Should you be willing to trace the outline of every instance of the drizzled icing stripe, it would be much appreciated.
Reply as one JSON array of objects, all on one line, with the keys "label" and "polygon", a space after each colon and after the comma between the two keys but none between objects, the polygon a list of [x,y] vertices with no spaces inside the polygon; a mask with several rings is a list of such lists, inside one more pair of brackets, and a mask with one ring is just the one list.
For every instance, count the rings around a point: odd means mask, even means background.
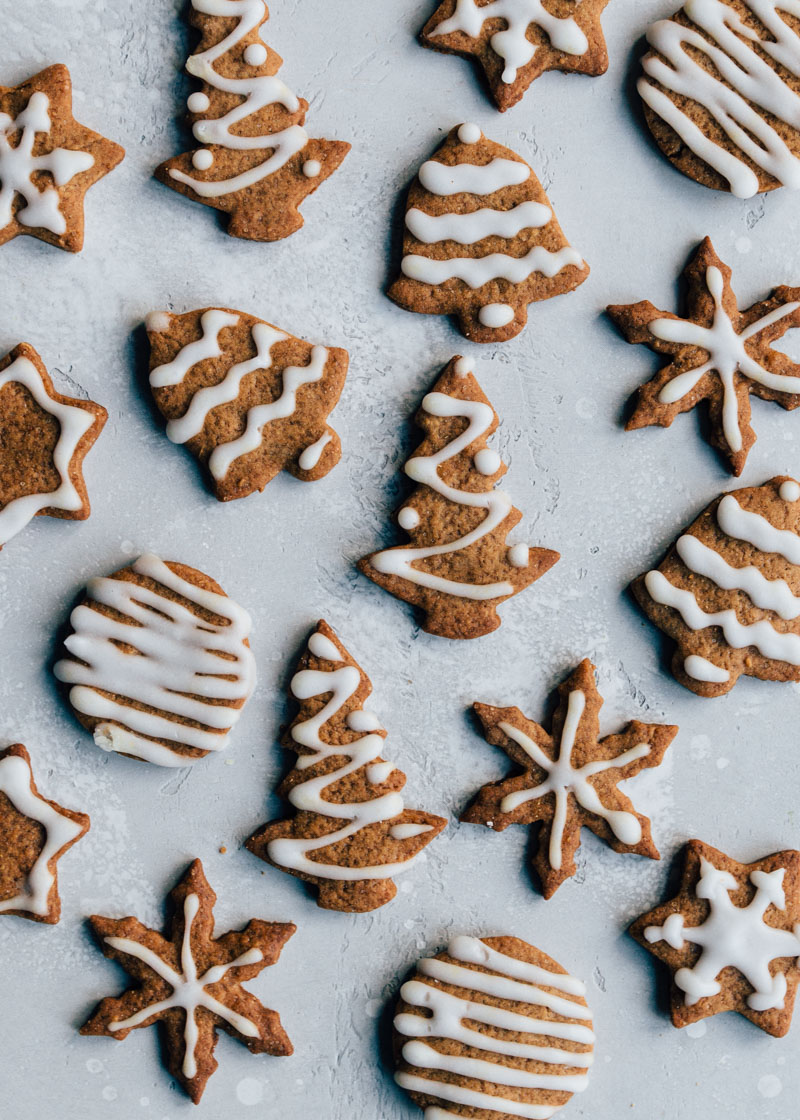
[{"label": "drizzled icing stripe", "polygon": [[466,214],[450,213],[439,215],[431,215],[415,207],[406,212],[406,226],[416,239],[427,244],[452,240],[464,245],[473,244],[489,236],[513,238],[527,228],[542,228],[551,221],[553,214],[549,206],[533,201],[526,201],[504,211],[484,208]]},{"label": "drizzled icing stripe", "polygon": [[414,254],[404,256],[401,263],[401,271],[410,278],[431,285],[440,285],[451,279],[460,279],[474,290],[496,279],[504,279],[514,284],[524,283],[535,271],[551,279],[568,266],[584,267],[583,257],[573,247],[566,246],[555,252],[546,249],[542,246],[533,246],[523,257],[515,257],[502,253],[496,253],[477,258],[456,256],[446,260],[437,260]]},{"label": "drizzled icing stripe", "polygon": [[[800,76],[800,38],[779,14],[779,9],[800,18],[799,0],[745,0],[747,6],[768,32],[765,38],[744,22],[737,11],[720,0],[686,0],[682,10],[695,26],[690,28],[673,20],[660,20],[649,27],[646,39],[659,56],[646,57],[642,65],[646,75],[638,80],[638,90],[645,103],[670,126],[696,155],[726,179],[734,196],[748,199],[759,191],[758,177],[746,162],[711,139],[663,89],[703,106],[741,153],[784,186],[800,187],[800,161],[767,117],[773,117],[794,129],[800,128],[800,97],[758,52],[763,51],[796,77]],[[708,70],[685,48],[690,47],[708,59],[720,76]]]},{"label": "drizzled icing stripe", "polygon": [[486,20],[503,19],[505,27],[491,36],[490,43],[493,50],[502,58],[505,65],[502,74],[502,81],[509,85],[516,80],[518,71],[532,60],[538,47],[528,39],[527,32],[531,25],[539,27],[547,35],[554,50],[577,56],[585,54],[589,46],[586,36],[573,17],[557,17],[547,10],[541,0],[494,0],[479,7],[474,0],[458,0],[454,14],[436,27],[431,34],[435,37],[455,33],[463,33],[474,39],[479,38]]},{"label": "drizzled icing stripe", "polygon": [[112,936],[103,939],[111,948],[142,961],[172,988],[172,994],[162,1001],[146,1006],[125,1020],[109,1022],[108,1029],[112,1032],[128,1030],[142,1025],[154,1017],[175,1008],[181,1008],[185,1014],[182,1072],[187,1079],[195,1078],[198,1069],[196,1050],[199,1034],[196,1018],[197,1011],[202,1008],[223,1020],[245,1038],[260,1038],[260,1030],[256,1023],[229,1008],[212,996],[207,989],[222,980],[231,969],[256,964],[264,958],[261,950],[253,947],[228,964],[213,966],[199,977],[191,945],[192,926],[200,908],[198,894],[189,893],[184,900],[184,930],[181,951],[181,972],[176,971],[152,950],[136,941]]},{"label": "drizzled icing stripe", "polygon": [[[554,994],[561,991],[582,999],[586,991],[580,981],[504,954],[473,937],[460,936],[453,939],[446,950],[452,960],[424,959],[418,963],[418,973],[444,984],[488,996],[492,1001],[546,1007],[550,1017],[543,1019],[490,1002],[478,1002],[417,979],[405,983],[400,992],[402,1000],[423,1013],[403,1012],[393,1020],[398,1033],[410,1039],[402,1048],[402,1057],[416,1072],[400,1071],[394,1076],[402,1087],[446,1102],[536,1120],[545,1120],[561,1107],[516,1100],[503,1091],[506,1087],[572,1093],[586,1089],[588,1068],[592,1063],[592,1053],[495,1036],[495,1030],[590,1046],[594,1040],[586,1004]],[[481,1057],[442,1053],[429,1044],[428,1040],[449,1040],[481,1051]],[[470,1086],[423,1075],[418,1070],[435,1070],[476,1081],[499,1092],[485,1093]],[[508,1064],[502,1059],[515,1059],[551,1066],[553,1072],[529,1072],[527,1068]],[[457,1115],[433,1106],[426,1111],[426,1120]],[[463,966],[480,964],[481,970]]]},{"label": "drizzled icing stripe", "polygon": [[793,565],[800,565],[800,537],[792,531],[778,529],[760,514],[743,509],[733,495],[729,494],[722,499],[717,510],[717,519],[721,529],[730,536],[753,545],[761,551],[777,553]]},{"label": "drizzled icing stripe", "polygon": [[64,848],[74,842],[84,831],[83,825],[58,812],[31,790],[32,774],[29,763],[20,755],[8,754],[0,762],[0,792],[4,794],[20,814],[41,824],[45,830],[44,844],[19,894],[0,901],[0,913],[15,910],[22,910],[40,917],[46,917],[49,912],[49,896],[55,882],[55,876],[48,866],[50,861]]},{"label": "drizzled icing stripe", "polygon": [[510,793],[501,800],[501,813],[509,813],[530,801],[552,794],[555,799],[555,809],[550,834],[548,858],[552,870],[560,871],[563,861],[562,849],[570,795],[574,796],[581,807],[605,820],[618,840],[623,844],[633,846],[642,840],[641,824],[633,812],[607,809],[589,779],[610,769],[618,769],[650,754],[652,749],[648,743],[638,744],[613,759],[591,761],[578,769],[573,766],[572,755],[586,701],[584,691],[576,690],[569,693],[566,716],[559,745],[558,758],[553,760],[525,733],[510,723],[502,722],[498,725],[502,732],[519,745],[547,776],[544,782],[532,788]]},{"label": "drizzled icing stripe", "polygon": [[[67,222],[61,210],[58,190],[46,185],[41,187],[32,177],[44,173],[51,176],[56,188],[67,185],[75,176],[92,168],[95,162],[93,155],[88,152],[58,148],[37,156],[32,155],[37,135],[51,135],[50,100],[43,91],[34,91],[24,109],[14,118],[0,111],[0,228],[5,228],[15,219],[26,228],[43,228],[60,237],[67,232]],[[18,194],[24,203],[14,215],[13,204]],[[16,146],[12,146],[9,137],[20,132]]]},{"label": "drizzled icing stripe", "polygon": [[52,455],[52,462],[60,478],[60,484],[53,492],[25,495],[10,501],[0,510],[0,547],[26,526],[35,515],[43,509],[52,507],[72,512],[79,511],[84,503],[69,476],[70,464],[80,442],[95,422],[95,415],[88,410],[54,400],[47,392],[39,372],[34,363],[24,356],[19,356],[4,370],[0,371],[0,394],[4,386],[17,383],[25,387],[40,408],[57,419],[60,427],[60,434]]},{"label": "drizzled icing stripe", "polygon": [[435,160],[429,160],[423,163],[418,174],[421,185],[432,194],[445,197],[461,193],[468,193],[484,196],[513,185],[518,185],[529,180],[531,173],[530,168],[522,161],[495,157],[488,164],[478,165],[467,162],[450,166]]},{"label": "drizzled icing stripe", "polygon": [[[73,659],[58,660],[54,669],[57,678],[71,685],[70,703],[81,714],[101,720],[94,732],[97,746],[172,767],[189,765],[195,760],[151,740],[161,738],[206,751],[219,751],[227,745],[227,733],[239,718],[241,708],[234,705],[248,699],[255,682],[254,658],[244,643],[251,629],[250,616],[229,597],[202,588],[181,578],[157,557],[147,553],[132,565],[133,571],[223,619],[222,623],[210,622],[187,607],[137,582],[110,577],[94,579],[87,585],[88,602],[75,608],[70,619],[74,632],[64,642]],[[93,608],[92,602],[113,609],[110,617]],[[123,700],[138,702],[156,711],[141,711]],[[122,645],[133,646],[139,656],[123,652]],[[177,720],[191,720],[195,727]]]},{"label": "drizzled icing stripe", "polygon": [[762,609],[774,611],[782,619],[788,621],[800,617],[800,599],[794,595],[784,579],[767,579],[759,569],[754,566],[738,568],[732,566],[718,553],[688,533],[677,540],[676,549],[684,564],[692,571],[707,578],[724,590],[743,590],[755,605]]},{"label": "drizzled icing stripe", "polygon": [[413,457],[405,464],[405,473],[416,482],[428,486],[448,500],[460,505],[487,511],[484,520],[471,532],[449,543],[418,548],[400,547],[379,552],[371,558],[371,565],[376,571],[406,579],[419,586],[476,601],[495,599],[513,594],[514,588],[511,582],[505,581],[489,584],[473,584],[461,582],[413,567],[415,563],[464,549],[486,537],[501,525],[512,509],[511,498],[503,491],[474,492],[456,489],[442,479],[439,472],[441,466],[461,453],[474,441],[484,436],[491,426],[494,416],[492,408],[484,402],[456,399],[439,392],[426,394],[421,408],[430,415],[438,417],[465,417],[468,422],[466,429],[434,455]]},{"label": "drizzled icing stripe", "polygon": [[[366,801],[334,802],[324,798],[325,790],[366,766],[368,781],[384,782],[394,768],[391,763],[378,763],[384,744],[376,719],[367,720],[372,729],[349,744],[328,744],[321,737],[322,728],[338,714],[358,689],[362,677],[356,666],[343,664],[341,668],[326,671],[302,669],[293,677],[290,687],[293,696],[301,701],[331,693],[331,697],[318,713],[292,727],[290,736],[297,744],[309,748],[311,753],[298,757],[296,769],[301,772],[331,758],[345,758],[345,762],[332,771],[296,784],[289,792],[288,799],[297,810],[316,814],[343,822],[340,827],[317,838],[283,837],[272,840],[267,846],[268,858],[277,865],[324,879],[355,882],[371,879],[389,879],[412,866],[419,853],[402,861],[368,866],[344,866],[319,862],[310,858],[310,854],[349,838],[368,826],[393,820],[404,812],[404,800],[399,792],[388,792]],[[315,656],[338,664],[343,660],[334,643],[324,635],[315,632],[309,642],[309,650]],[[403,829],[402,836],[390,830],[393,840],[404,840],[432,830],[430,825],[416,825],[412,834],[401,823],[393,829]],[[357,731],[363,729],[354,725],[348,720],[348,726]]]},{"label": "drizzled icing stripe", "polygon": [[[202,198],[215,198],[251,187],[282,167],[308,144],[308,135],[301,125],[293,125],[277,132],[260,135],[241,135],[232,131],[241,122],[269,105],[279,104],[292,113],[299,111],[300,102],[279,77],[262,73],[245,78],[225,78],[213,66],[224,54],[237,48],[240,42],[265,20],[267,10],[263,0],[192,0],[192,9],[203,14],[225,18],[238,18],[238,23],[222,41],[203,52],[190,56],[186,64],[187,71],[222,93],[235,95],[244,99],[221,117],[210,120],[197,120],[193,126],[194,137],[201,142],[237,151],[272,150],[270,157],[232,178],[217,180],[199,180],[177,169],[169,169],[170,178],[189,186]],[[258,44],[251,44],[244,53],[244,61],[255,68],[266,64],[268,54],[257,50]],[[213,165],[213,152],[206,150],[195,153],[194,165],[204,171]],[[207,103],[194,101],[189,110],[206,111]]]}]

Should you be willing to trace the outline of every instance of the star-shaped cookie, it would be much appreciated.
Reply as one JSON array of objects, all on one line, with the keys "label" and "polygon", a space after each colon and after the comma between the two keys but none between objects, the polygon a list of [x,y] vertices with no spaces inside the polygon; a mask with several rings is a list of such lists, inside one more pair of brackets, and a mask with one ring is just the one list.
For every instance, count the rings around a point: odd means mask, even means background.
[{"label": "star-shaped cookie", "polygon": [[119,963],[138,982],[121,996],[104,998],[81,1029],[82,1035],[105,1035],[122,1040],[133,1029],[161,1022],[168,1068],[196,1105],[218,1064],[213,1056],[219,1027],[246,1045],[252,1052],[286,1056],[294,1051],[276,1012],[267,1008],[241,985],[278,960],[283,947],[296,930],[294,924],[251,920],[243,930],[214,938],[213,908],[217,898],[205,877],[201,862],[196,859],[170,894],[166,935],[150,929],[131,916],[118,920],[94,915],[88,920],[105,956]]},{"label": "star-shaped cookie", "polygon": [[90,513],[90,504],[82,472],[83,460],[100,433],[107,419],[106,409],[92,401],[67,397],[57,392],[38,353],[29,344],[21,343],[0,361],[0,549],[36,516],[42,515],[75,520],[87,519]]},{"label": "star-shaped cookie", "polygon": [[727,1010],[737,1011],[767,1033],[779,1037],[788,1033],[800,974],[800,850],[782,851],[744,865],[701,841],[692,839],[685,847],[685,864],[679,891],[674,898],[638,918],[630,927],[631,935],[652,954],[667,965],[672,972],[671,1018],[677,1028]]},{"label": "star-shaped cookie", "polygon": [[541,0],[443,0],[419,34],[422,44],[442,52],[474,57],[483,69],[497,107],[503,112],[516,104],[523,96],[530,84],[544,72],[553,69],[599,77],[607,71],[609,60],[601,24],[601,15],[609,0],[562,0],[556,13]]},{"label": "star-shaped cookie", "polygon": [[709,238],[705,238],[684,270],[687,313],[685,318],[656,309],[649,301],[608,307],[608,313],[629,343],[643,343],[669,359],[652,380],[637,390],[635,410],[626,426],[628,431],[656,424],[668,428],[679,413],[689,411],[706,399],[711,421],[710,441],[729,462],[731,472],[740,475],[756,437],[751,427],[750,393],[793,411],[800,403],[800,365],[772,346],[790,329],[800,327],[800,287],[779,286],[764,300],[740,313],[731,285],[731,270],[717,255]]},{"label": "star-shaped cookie", "polygon": [[515,775],[483,787],[461,818],[464,822],[484,824],[498,832],[515,823],[540,825],[538,849],[533,861],[541,880],[544,897],[549,899],[563,882],[576,873],[574,857],[580,845],[580,830],[584,824],[619,853],[634,853],[658,860],[659,854],[652,840],[649,819],[636,812],[630,800],[617,787],[644,768],[658,767],[678,727],[632,721],[622,733],[599,739],[599,712],[603,702],[595,683],[595,667],[585,659],[558,689],[559,702],[552,721],[552,734],[524,716],[518,708],[498,708],[478,703],[474,705],[488,742],[503,749],[520,769]]},{"label": "star-shaped cookie", "polygon": [[22,744],[15,744],[0,752],[0,914],[10,914],[49,924],[56,924],[60,917],[61,903],[58,891],[57,862],[89,829],[90,821],[86,814],[69,810],[42,796],[37,789],[28,752]]},{"label": "star-shaped cookie", "polygon": [[66,66],[59,64],[50,67],[16,87],[0,87],[0,245],[21,234],[29,234],[71,252],[81,251],[84,240],[84,196],[90,187],[115,167],[124,157],[124,149],[75,121],[72,112],[72,90],[70,74]]}]

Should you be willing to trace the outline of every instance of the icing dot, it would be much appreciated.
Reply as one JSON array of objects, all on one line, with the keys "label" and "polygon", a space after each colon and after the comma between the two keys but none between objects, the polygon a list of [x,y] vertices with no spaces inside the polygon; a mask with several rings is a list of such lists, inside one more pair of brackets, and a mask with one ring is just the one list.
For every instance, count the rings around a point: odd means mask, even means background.
[{"label": "icing dot", "polygon": [[253,1078],[245,1078],[239,1082],[236,1088],[236,1095],[239,1102],[244,1105],[253,1106],[262,1103],[263,1099],[263,1087],[261,1082]]},{"label": "icing dot", "polygon": [[473,365],[470,359],[461,356],[457,361],[455,367],[455,372],[458,377],[465,377],[473,372]]},{"label": "icing dot", "polygon": [[478,451],[474,457],[473,461],[476,469],[485,476],[490,476],[497,472],[501,465],[501,459],[497,452],[487,448]]},{"label": "icing dot", "polygon": [[348,714],[345,721],[349,729],[358,732],[371,732],[382,728],[377,716],[372,712],[365,710],[354,710]]},{"label": "icing dot", "polygon": [[787,502],[796,502],[800,497],[800,485],[793,480],[789,480],[781,484],[779,491],[779,495],[781,499]]},{"label": "icing dot", "polygon": [[195,113],[201,113],[207,111],[210,107],[210,99],[205,93],[199,92],[195,92],[190,95],[187,100],[187,106],[190,112]]},{"label": "icing dot", "polygon": [[508,560],[511,565],[518,568],[524,568],[528,566],[529,562],[529,547],[524,544],[515,544],[508,549]]},{"label": "icing dot", "polygon": [[761,1077],[758,1082],[758,1090],[761,1095],[766,1098],[774,1098],[780,1094],[783,1086],[781,1080],[775,1075],[769,1074]]},{"label": "icing dot", "polygon": [[266,62],[268,53],[266,48],[263,44],[253,43],[246,48],[243,56],[246,63],[251,66],[258,66],[262,65]]},{"label": "icing dot", "polygon": [[692,1038],[699,1038],[704,1036],[707,1031],[707,1025],[704,1020],[689,1024],[686,1028],[686,1035]]},{"label": "icing dot", "polygon": [[308,178],[313,178],[318,177],[321,171],[321,164],[318,160],[307,160],[303,165],[303,174]]},{"label": "icing dot", "polygon": [[158,311],[154,311],[147,315],[145,321],[145,326],[148,332],[164,332],[168,330],[171,322],[171,317],[168,312]]},{"label": "icing dot", "polygon": [[401,527],[408,531],[412,530],[418,526],[420,522],[420,515],[413,507],[405,507],[398,512],[398,522]]},{"label": "icing dot", "polygon": [[212,152],[206,149],[202,149],[195,152],[192,157],[192,165],[198,170],[208,170],[212,165],[214,161],[214,157]]},{"label": "icing dot", "polygon": [[511,306],[504,304],[489,304],[480,309],[478,317],[481,324],[490,328],[500,328],[507,325],[512,322],[515,316],[514,310]]},{"label": "icing dot", "polygon": [[482,133],[480,127],[473,123],[463,123],[458,130],[458,138],[460,142],[467,144],[472,144],[476,143],[481,139]]}]

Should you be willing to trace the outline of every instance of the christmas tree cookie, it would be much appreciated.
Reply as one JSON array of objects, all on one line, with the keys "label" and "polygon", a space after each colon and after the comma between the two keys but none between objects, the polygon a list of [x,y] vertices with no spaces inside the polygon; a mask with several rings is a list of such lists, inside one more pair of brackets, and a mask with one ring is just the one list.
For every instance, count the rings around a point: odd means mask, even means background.
[{"label": "christmas tree cookie", "polygon": [[229,735],[255,685],[255,663],[249,645],[250,617],[214,580],[196,569],[147,554],[110,577],[90,579],[83,599],[70,615],[71,632],[64,640],[66,655],[53,667],[56,678],[69,686],[69,702],[99,748],[166,767],[184,767],[226,747]]},{"label": "christmas tree cookie", "polygon": [[517,104],[534,80],[550,69],[596,76],[606,73],[609,61],[601,24],[601,15],[609,0],[566,0],[557,6],[538,0],[443,0],[419,36],[423,45],[440,51],[474,58],[484,71],[492,96],[501,112]]},{"label": "christmas tree cookie", "polygon": [[0,245],[22,234],[29,234],[67,251],[79,252],[84,243],[84,197],[89,188],[114,168],[124,157],[124,150],[118,145],[78,123],[72,115],[72,89],[69,71],[64,65],[53,65],[16,87],[0,87]]},{"label": "christmas tree cookie", "polygon": [[678,727],[632,721],[623,732],[599,739],[599,712],[603,702],[595,683],[595,667],[585,659],[558,689],[559,703],[552,720],[552,733],[525,717],[518,708],[498,708],[478,703],[474,705],[488,742],[503,749],[519,770],[510,777],[483,787],[461,819],[502,831],[512,823],[539,825],[538,849],[533,862],[541,881],[545,898],[550,898],[561,884],[576,873],[574,858],[580,844],[581,827],[588,827],[618,852],[660,858],[652,839],[649,819],[635,811],[630,799],[617,787],[645,768],[659,767]]},{"label": "christmas tree cookie", "polygon": [[35,783],[29,753],[22,744],[15,744],[0,752],[0,915],[9,914],[48,924],[58,923],[61,911],[61,902],[58,890],[57,863],[68,850],[89,831],[90,821],[86,814],[69,810],[42,796]]},{"label": "christmas tree cookie", "polygon": [[700,183],[745,199],[783,185],[800,188],[800,24],[796,5],[768,0],[690,0],[671,19],[660,19],[647,29],[648,50],[638,84],[648,124],[661,150],[680,171]]},{"label": "christmas tree cookie", "polygon": [[199,1103],[207,1083],[218,1064],[214,1057],[219,1028],[246,1046],[253,1054],[292,1055],[293,1048],[276,1011],[267,1008],[241,985],[277,961],[284,946],[297,929],[293,924],[252,919],[244,929],[213,938],[215,894],[206,879],[201,862],[196,859],[170,894],[166,932],[152,930],[133,917],[115,919],[93,915],[88,921],[104,955],[122,966],[136,983],[119,997],[104,998],[81,1029],[81,1035],[102,1035],[122,1041],[132,1029],[160,1024],[167,1067],[195,1104]]},{"label": "christmas tree cookie", "polygon": [[638,390],[635,410],[627,424],[628,431],[656,424],[668,428],[676,417],[706,400],[711,422],[711,442],[729,462],[732,473],[740,475],[756,437],[750,425],[750,394],[792,410],[800,405],[800,366],[773,346],[789,329],[800,327],[800,288],[776,287],[768,298],[740,313],[731,285],[731,271],[717,255],[709,238],[705,238],[684,270],[687,312],[685,318],[656,309],[649,301],[609,307],[608,312],[629,343],[643,343],[669,360],[653,379]]},{"label": "christmas tree cookie", "polygon": [[263,42],[259,31],[270,15],[264,0],[191,0],[191,24],[200,32],[201,42],[186,64],[187,71],[201,82],[201,88],[190,95],[187,104],[192,132],[201,147],[161,163],[154,174],[161,182],[187,197],[229,214],[228,232],[235,237],[271,242],[289,236],[304,224],[298,208],[305,198],[336,170],[351,148],[346,142],[311,139],[303,126],[309,103],[295,96],[277,75],[283,59]]},{"label": "christmas tree cookie", "polygon": [[84,520],[90,515],[90,504],[82,472],[83,460],[102,430],[108,415],[104,407],[92,401],[67,397],[57,392],[38,353],[29,344],[21,343],[0,361],[0,549],[36,516],[45,515],[63,519]]},{"label": "christmas tree cookie", "polygon": [[541,185],[529,165],[511,150],[486,138],[476,124],[464,124],[452,130],[433,158],[423,163],[408,193],[400,277],[390,286],[389,297],[408,311],[456,316],[460,331],[473,343],[503,342],[518,335],[526,325],[528,304],[574,290],[588,277],[589,269],[578,252],[568,244]]},{"label": "christmas tree cookie", "polygon": [[683,874],[677,896],[638,918],[629,929],[634,938],[672,971],[670,1000],[672,1023],[679,1028],[724,1011],[737,1011],[770,1035],[781,1037],[789,1031],[800,973],[800,851],[787,850],[744,865],[699,840],[690,840],[685,849]]},{"label": "christmas tree cookie", "polygon": [[498,426],[498,417],[476,381],[467,359],[456,357],[447,365],[430,393],[424,399],[415,421],[426,437],[405,467],[405,473],[418,485],[397,513],[398,524],[411,538],[411,543],[373,553],[359,562],[360,571],[391,593],[424,612],[423,628],[429,633],[455,639],[475,638],[490,633],[501,624],[496,608],[539,578],[559,559],[559,553],[518,543],[509,545],[506,538],[523,517],[505,492],[494,488],[507,469],[498,455],[486,442]]},{"label": "christmas tree cookie", "polygon": [[760,486],[733,491],[714,500],[676,541],[658,567],[637,578],[632,589],[647,616],[677,644],[671,663],[677,681],[701,696],[714,698],[731,690],[741,674],[768,680],[800,681],[800,483],[781,475]]},{"label": "christmas tree cookie", "polygon": [[372,690],[370,681],[326,623],[322,620],[313,632],[290,685],[291,694],[299,703],[299,710],[285,734],[284,745],[300,756],[278,791],[297,812],[291,819],[269,822],[247,840],[247,849],[271,864],[316,886],[319,907],[346,912],[368,912],[390,901],[397,894],[393,878],[411,867],[421,852],[443,829],[447,821],[424,811],[406,809],[401,792],[406,780],[402,771],[380,757],[386,733],[376,715],[363,707]]},{"label": "christmas tree cookie", "polygon": [[543,952],[521,939],[506,935],[481,938],[458,934],[438,955],[420,960],[411,978],[402,985],[394,1023],[394,1046],[397,1059],[396,1081],[425,1113],[426,1120],[490,1120],[548,1120],[574,1095],[587,1089],[595,1038],[584,984]]},{"label": "christmas tree cookie", "polygon": [[185,444],[207,470],[217,498],[222,501],[243,497],[264,487],[284,468],[302,481],[313,481],[326,475],[338,462],[342,451],[338,435],[325,421],[339,399],[347,373],[348,355],[343,349],[314,346],[242,312],[213,308],[176,315],[154,311],[146,321],[151,348],[150,383],[157,406],[167,420],[167,435],[174,443]]}]

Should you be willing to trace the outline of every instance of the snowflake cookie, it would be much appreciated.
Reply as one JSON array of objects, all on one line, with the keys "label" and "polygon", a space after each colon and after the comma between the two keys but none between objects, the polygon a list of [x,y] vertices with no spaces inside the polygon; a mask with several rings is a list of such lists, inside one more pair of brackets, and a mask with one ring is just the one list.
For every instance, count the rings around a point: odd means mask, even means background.
[{"label": "snowflake cookie", "polygon": [[21,343],[0,361],[0,549],[36,516],[45,515],[63,519],[84,520],[90,516],[90,504],[82,472],[84,458],[98,437],[107,419],[106,409],[92,401],[67,397],[57,392],[38,353],[29,344]]},{"label": "snowflake cookie", "polygon": [[454,357],[424,399],[415,421],[425,434],[424,441],[405,465],[405,473],[418,485],[396,514],[399,525],[413,541],[373,553],[360,560],[359,569],[379,586],[424,611],[423,628],[429,633],[454,639],[469,639],[486,635],[501,626],[497,606],[543,576],[560,558],[557,552],[520,543],[508,544],[507,537],[523,517],[505,491],[494,489],[507,468],[486,442],[498,426],[498,417],[476,381],[467,358]]},{"label": "snowflake cookie", "polygon": [[518,335],[527,323],[528,305],[574,290],[588,278],[589,269],[579,252],[569,245],[540,182],[529,165],[517,153],[485,137],[477,125],[467,123],[453,129],[432,158],[423,163],[408,193],[400,275],[390,287],[389,297],[406,310],[426,314],[454,315],[461,331],[472,343],[504,342]]},{"label": "snowflake cookie", "polygon": [[172,442],[186,445],[209,472],[216,497],[221,501],[243,497],[266,486],[284,468],[302,481],[315,481],[325,475],[338,463],[342,450],[338,435],[327,423],[327,416],[339,400],[347,373],[348,357],[346,350],[310,344],[252,316],[227,309],[209,308],[178,315],[155,311],[146,320],[151,349],[150,384],[158,408],[168,421],[166,432]]},{"label": "snowflake cookie", "polygon": [[87,814],[66,809],[41,795],[34,780],[29,753],[22,744],[15,744],[0,752],[0,914],[10,914],[49,924],[58,923],[61,911],[61,902],[58,890],[57,863],[67,850],[88,832],[91,823]]},{"label": "snowflake cookie", "polygon": [[362,707],[372,690],[371,683],[332,629],[322,620],[311,635],[289,687],[300,707],[282,742],[300,756],[278,791],[297,812],[291,819],[268,822],[247,841],[246,848],[269,863],[316,886],[319,907],[346,912],[366,912],[385,904],[397,894],[393,878],[411,867],[422,851],[445,828],[446,820],[423,811],[406,809],[401,792],[406,780],[404,773],[381,757],[386,733],[376,714]]},{"label": "snowflake cookie", "polygon": [[513,936],[478,937],[458,935],[436,957],[420,959],[411,978],[403,984],[394,1020],[394,1046],[397,1059],[396,1081],[425,1112],[426,1120],[490,1118],[494,1120],[544,1120],[554,1115],[575,1094],[587,1089],[595,1038],[584,984],[533,945]]},{"label": "snowflake cookie", "polygon": [[169,896],[168,923],[164,934],[151,929],[132,916],[121,919],[93,916],[88,921],[104,955],[120,964],[136,983],[120,997],[105,997],[79,1031],[83,1035],[102,1035],[121,1040],[133,1029],[160,1023],[168,1069],[195,1104],[199,1103],[207,1083],[218,1066],[214,1056],[219,1028],[242,1043],[254,1054],[289,1055],[294,1051],[277,1012],[265,1007],[241,985],[277,961],[284,946],[297,929],[293,924],[252,919],[244,929],[215,938],[213,910],[217,897],[205,878],[201,860],[195,860]]},{"label": "snowflake cookie", "polygon": [[629,343],[643,343],[669,359],[654,378],[638,390],[635,411],[626,426],[628,431],[652,425],[670,426],[676,416],[707,400],[711,424],[711,442],[728,461],[733,474],[740,475],[756,438],[751,426],[750,394],[792,410],[800,405],[800,366],[773,345],[789,330],[800,326],[800,287],[776,287],[768,298],[740,313],[731,285],[731,270],[719,259],[709,238],[705,238],[684,270],[687,311],[686,318],[656,309],[649,301],[608,307],[608,312]]},{"label": "snowflake cookie", "polygon": [[620,733],[599,739],[599,712],[603,702],[595,684],[595,667],[585,659],[558,689],[559,702],[552,720],[552,734],[525,716],[518,708],[499,708],[477,703],[473,707],[483,726],[487,741],[505,751],[521,772],[483,787],[460,820],[485,825],[498,832],[515,823],[539,826],[538,849],[533,861],[541,881],[544,898],[550,898],[564,881],[576,873],[574,858],[580,844],[581,827],[588,827],[618,852],[638,854],[657,860],[660,856],[652,840],[649,819],[636,811],[628,797],[617,786],[646,768],[659,767],[678,727],[633,721]]},{"label": "snowflake cookie", "polygon": [[201,41],[185,66],[189,74],[201,81],[201,88],[190,95],[187,103],[193,134],[202,147],[165,161],[155,172],[157,178],[175,191],[230,215],[228,232],[235,237],[271,242],[289,236],[304,224],[298,205],[335,171],[350,151],[350,143],[309,138],[303,126],[309,103],[295,96],[277,75],[283,61],[278,54],[264,44],[259,31],[270,15],[264,0],[191,0],[191,24],[200,32]]},{"label": "snowflake cookie", "polygon": [[238,720],[255,684],[255,663],[249,645],[250,617],[214,580],[196,569],[146,554],[129,566],[105,578],[93,578],[87,585],[84,598],[70,615],[71,632],[64,640],[66,656],[54,665],[55,677],[69,686],[69,701],[78,719],[91,732],[99,748],[166,767],[183,767],[226,747],[230,730]]},{"label": "snowflake cookie", "polygon": [[54,65],[15,87],[0,87],[0,245],[22,234],[29,234],[58,247],[73,252],[81,251],[84,240],[84,196],[90,187],[114,168],[124,157],[124,150],[118,145],[76,122],[72,115],[72,89],[69,71],[62,65]]},{"label": "snowflake cookie", "polygon": [[671,669],[679,682],[702,697],[716,697],[729,691],[742,674],[766,680],[800,681],[800,483],[781,475],[760,486],[733,491],[715,499],[681,535],[657,568],[635,579],[631,589],[650,620],[677,643]]},{"label": "snowflake cookie", "polygon": [[678,1028],[723,1011],[736,1010],[766,1032],[779,1038],[789,1031],[800,970],[800,850],[780,851],[749,864],[741,864],[697,839],[686,844],[684,870],[678,895],[637,919],[629,929],[634,938],[672,970],[671,1013],[673,1024]]}]

